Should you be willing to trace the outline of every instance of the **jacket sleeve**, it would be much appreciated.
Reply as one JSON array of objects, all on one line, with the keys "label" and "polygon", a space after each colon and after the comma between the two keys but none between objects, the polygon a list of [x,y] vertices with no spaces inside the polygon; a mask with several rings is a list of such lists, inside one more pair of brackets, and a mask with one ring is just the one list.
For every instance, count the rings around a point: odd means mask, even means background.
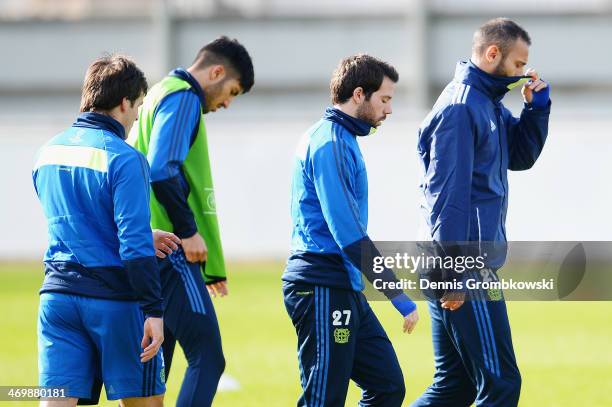
[{"label": "jacket sleeve", "polygon": [[469,236],[472,180],[474,157],[475,131],[472,117],[466,105],[457,104],[450,106],[441,112],[439,118],[431,123],[430,128],[425,130],[424,136],[428,138],[430,162],[425,175],[426,191],[426,198],[432,211],[432,234],[433,240],[444,245],[467,241]]},{"label": "jacket sleeve", "polygon": [[508,129],[509,157],[509,169],[516,171],[526,170],[532,167],[538,158],[544,146],[547,136],[551,102],[549,101],[545,108],[537,108],[526,103],[522,112],[520,118],[513,117],[511,112],[505,107],[503,112],[504,121]]},{"label": "jacket sleeve", "polygon": [[[354,266],[361,271],[370,282],[379,279],[390,282],[398,281],[392,271],[388,269],[379,274],[374,273],[371,266],[375,257],[381,255],[367,234],[365,225],[360,221],[358,206],[354,191],[352,187],[357,170],[350,154],[340,152],[344,149],[339,140],[335,139],[317,148],[313,153],[311,160],[313,181],[325,221],[335,241]],[[415,310],[416,306],[400,289],[394,290],[387,289],[381,291],[393,304],[397,310],[405,316]]]},{"label": "jacket sleeve", "polygon": [[157,199],[166,211],[173,225],[173,231],[180,238],[192,237],[198,231],[194,215],[188,204],[189,188],[182,170],[182,165],[187,156],[200,119],[200,106],[198,97],[192,91],[186,90],[169,95],[161,101],[155,113],[151,136],[151,142],[147,158],[151,167],[151,186]]},{"label": "jacket sleeve", "polygon": [[120,255],[127,273],[129,281],[139,300],[145,316],[161,317],[163,313],[159,271],[157,266],[150,223],[149,192],[149,174],[147,162],[142,154],[135,151],[133,153],[120,155],[113,159],[109,167],[109,180],[112,193],[114,216],[119,242]]}]

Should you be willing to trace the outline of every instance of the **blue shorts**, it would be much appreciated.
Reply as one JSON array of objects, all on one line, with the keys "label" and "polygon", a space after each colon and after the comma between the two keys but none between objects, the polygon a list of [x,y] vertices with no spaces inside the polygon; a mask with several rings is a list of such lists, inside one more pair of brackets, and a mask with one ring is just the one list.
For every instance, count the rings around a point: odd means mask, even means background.
[{"label": "blue shorts", "polygon": [[97,405],[102,383],[105,387],[107,399],[112,400],[134,397],[147,397],[165,393],[163,358],[161,350],[154,358],[144,364],[140,361],[144,316],[137,302],[100,299],[60,293],[42,293],[40,299],[38,326],[39,375],[39,386],[66,387],[67,396],[81,399],[80,403],[89,401]]}]

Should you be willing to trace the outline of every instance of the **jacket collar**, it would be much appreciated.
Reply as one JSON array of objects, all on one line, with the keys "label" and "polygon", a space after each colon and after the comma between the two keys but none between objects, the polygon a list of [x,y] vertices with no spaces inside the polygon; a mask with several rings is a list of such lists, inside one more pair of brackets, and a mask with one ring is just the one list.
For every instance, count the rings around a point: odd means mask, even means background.
[{"label": "jacket collar", "polygon": [[177,68],[170,72],[169,76],[174,76],[182,79],[189,83],[191,87],[196,94],[200,100],[202,113],[204,111],[206,104],[205,95],[203,90],[200,85],[194,77],[186,70],[182,68]]},{"label": "jacket collar", "polygon": [[470,60],[462,60],[457,63],[455,74],[455,81],[469,85],[481,91],[496,103],[500,101],[504,97],[507,92],[526,80],[523,76],[508,76],[510,77],[492,75],[487,73],[479,68]]},{"label": "jacket collar", "polygon": [[366,122],[362,120],[349,115],[334,107],[328,107],[325,111],[323,118],[325,119],[339,124],[346,128],[349,132],[356,136],[366,136],[372,134],[376,129]]},{"label": "jacket collar", "polygon": [[125,129],[123,125],[112,117],[111,116],[95,112],[82,112],[77,118],[72,127],[80,127],[96,129],[106,130],[114,134],[124,140],[126,139]]}]

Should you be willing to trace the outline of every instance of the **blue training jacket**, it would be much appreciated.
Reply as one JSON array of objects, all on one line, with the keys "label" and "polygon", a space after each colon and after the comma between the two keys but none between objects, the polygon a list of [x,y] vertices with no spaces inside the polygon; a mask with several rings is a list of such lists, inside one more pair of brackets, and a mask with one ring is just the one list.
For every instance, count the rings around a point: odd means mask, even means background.
[{"label": "blue training jacket", "polygon": [[[335,108],[327,108],[324,117],[308,130],[298,146],[292,181],[291,210],[293,225],[291,253],[283,277],[283,281],[311,284],[360,291],[364,288],[362,272],[370,282],[377,278],[386,281],[395,281],[395,277],[389,269],[380,274],[372,274],[372,262],[362,256],[366,253],[372,257],[379,254],[367,234],[368,212],[368,184],[365,163],[357,141],[357,136],[366,136],[372,132],[370,124],[346,114]],[[405,317],[417,307],[401,290],[381,290]]]},{"label": "blue training jacket", "polygon": [[470,61],[460,61],[457,65],[454,79],[446,87],[419,129],[418,150],[421,167],[420,189],[422,193],[421,210],[427,226],[428,239],[443,243],[476,241],[490,243],[501,242],[504,248],[488,259],[487,267],[498,268],[502,266],[506,257],[505,243],[507,239],[505,225],[508,202],[508,170],[520,171],[531,168],[542,151],[547,135],[551,101],[541,109],[526,103],[518,119],[500,101],[509,90],[508,86],[518,81],[523,77],[501,77],[488,74],[477,67]]},{"label": "blue training jacket", "polygon": [[182,166],[197,135],[202,114],[202,106],[205,106],[205,96],[197,80],[187,71],[181,68],[176,68],[169,75],[180,77],[191,84],[191,88],[172,93],[164,97],[159,103],[154,114],[154,121],[151,131],[149,148],[147,157],[151,170],[151,186],[156,197],[168,214],[173,226],[174,232],[179,238],[187,238],[192,236],[198,231],[194,215],[188,203],[190,188],[182,169]]},{"label": "blue training jacket", "polygon": [[41,292],[59,292],[101,298],[123,300],[139,300],[146,316],[162,316],[162,306],[159,276],[150,225],[149,190],[149,167],[144,156],[125,142],[125,129],[120,123],[108,116],[91,112],[81,114],[71,128],[56,136],[41,148],[33,173],[34,185],[48,222],[49,247],[44,256],[45,276]]}]

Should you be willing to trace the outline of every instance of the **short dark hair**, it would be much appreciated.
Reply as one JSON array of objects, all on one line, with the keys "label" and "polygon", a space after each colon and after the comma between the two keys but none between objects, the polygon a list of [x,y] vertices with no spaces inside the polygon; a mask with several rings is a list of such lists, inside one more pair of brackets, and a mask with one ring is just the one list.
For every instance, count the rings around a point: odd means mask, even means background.
[{"label": "short dark hair", "polygon": [[127,98],[133,104],[141,95],[146,94],[148,87],[146,79],[142,71],[138,68],[134,62],[127,57],[122,55],[106,55],[94,61],[87,70],[82,90],[80,112],[87,112],[97,110],[104,111],[108,111],[121,104],[122,98]]},{"label": "short dark hair", "polygon": [[489,46],[494,45],[498,46],[503,56],[507,55],[510,50],[517,40],[520,39],[531,46],[531,40],[529,34],[520,26],[515,22],[507,18],[496,18],[486,22],[474,33],[473,40],[473,53],[482,54]]},{"label": "short dark hair", "polygon": [[254,83],[254,70],[251,57],[245,47],[235,39],[231,39],[226,36],[221,36],[202,47],[196,56],[193,64],[200,68],[204,68],[211,65],[220,64],[233,70],[238,77],[243,93],[247,93],[252,87]]},{"label": "short dark hair", "polygon": [[355,89],[361,86],[366,96],[368,101],[372,94],[379,89],[385,76],[394,82],[399,81],[399,76],[394,67],[387,63],[369,55],[365,54],[358,54],[342,59],[333,74],[330,85],[332,104],[342,104],[349,100],[352,96]]}]

